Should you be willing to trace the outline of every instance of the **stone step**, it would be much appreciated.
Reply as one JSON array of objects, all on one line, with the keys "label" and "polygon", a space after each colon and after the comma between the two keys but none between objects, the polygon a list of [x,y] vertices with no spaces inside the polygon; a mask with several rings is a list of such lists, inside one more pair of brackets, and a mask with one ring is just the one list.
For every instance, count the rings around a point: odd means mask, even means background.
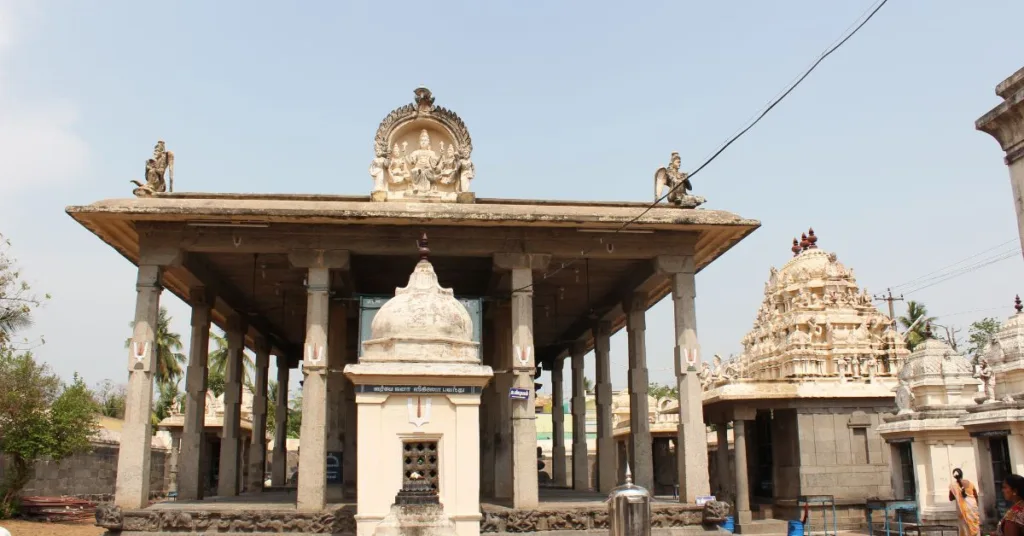
[{"label": "stone step", "polygon": [[756,520],[745,524],[741,527],[737,527],[737,533],[744,534],[755,534],[759,535],[774,534],[786,534],[788,530],[788,522],[783,520],[769,519],[764,520]]}]

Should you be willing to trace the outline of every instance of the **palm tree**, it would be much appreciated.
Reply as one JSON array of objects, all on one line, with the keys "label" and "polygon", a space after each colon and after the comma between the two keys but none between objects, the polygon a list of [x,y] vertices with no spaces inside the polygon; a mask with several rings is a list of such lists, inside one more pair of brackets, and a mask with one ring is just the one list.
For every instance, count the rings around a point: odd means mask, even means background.
[{"label": "palm tree", "polygon": [[907,301],[907,315],[898,318],[899,323],[907,330],[905,337],[908,348],[912,351],[927,338],[925,334],[927,324],[934,322],[936,318],[927,316],[927,310],[925,305],[913,300]]},{"label": "palm tree", "polygon": [[[223,393],[226,381],[229,350],[229,344],[223,332],[219,334],[211,330],[210,337],[213,347],[209,352],[208,357],[209,368],[208,377],[208,389],[218,396]],[[255,367],[252,357],[243,351],[243,383],[251,392],[255,391],[251,378]]]},{"label": "palm tree", "polygon": [[[156,350],[154,367],[156,380],[158,384],[174,383],[181,377],[186,360],[185,354],[181,352],[183,345],[180,334],[170,331],[169,324],[171,319],[165,307],[161,306],[159,310],[155,337],[156,341]],[[131,337],[125,341],[125,349],[131,345]],[[134,321],[129,324],[134,329]]]},{"label": "palm tree", "polygon": [[172,411],[181,411],[181,395],[178,384],[174,382],[161,383],[158,387],[158,398],[151,413],[151,421],[154,426],[154,433],[156,432],[155,427],[159,422],[171,415]]}]

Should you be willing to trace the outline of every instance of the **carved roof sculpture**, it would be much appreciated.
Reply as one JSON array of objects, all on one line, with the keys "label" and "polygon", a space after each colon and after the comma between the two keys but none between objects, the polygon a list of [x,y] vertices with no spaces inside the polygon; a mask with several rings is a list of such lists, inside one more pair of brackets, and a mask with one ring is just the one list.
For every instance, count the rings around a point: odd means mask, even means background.
[{"label": "carved roof sculpture", "polygon": [[[210,430],[218,430],[222,428],[225,408],[224,403],[224,393],[216,397],[211,391],[207,391],[205,397],[205,429]],[[252,419],[254,398],[252,393],[247,389],[243,387],[241,396],[240,419],[241,429],[248,432],[252,430]],[[184,426],[184,414],[180,411],[172,411],[169,416],[162,420],[157,426],[159,430],[168,430],[173,434],[181,431]]]},{"label": "carved roof sculpture", "polygon": [[923,407],[942,406],[960,406],[973,403],[974,396],[980,383],[974,376],[974,366],[969,359],[957,353],[948,343],[929,336],[925,341],[917,345],[898,374],[900,384],[905,385],[913,396],[913,403],[908,407],[897,397],[898,410],[916,410]]},{"label": "carved roof sculpture", "polygon": [[655,202],[660,201],[663,195],[668,202],[683,208],[694,208],[706,202],[705,198],[688,194],[692,187],[688,174],[681,169],[681,160],[678,152],[672,152],[667,166],[657,169],[655,173]]},{"label": "carved roof sculpture", "polygon": [[822,379],[854,384],[893,383],[909,352],[900,334],[891,327],[891,320],[874,306],[868,290],[859,290],[853,271],[842,264],[835,254],[819,249],[816,244],[818,238],[812,228],[793,244],[793,258],[780,269],[770,268],[769,278],[764,287],[764,297],[751,330],[741,339],[745,350],[734,361],[724,362],[717,356],[713,365],[702,370],[702,382],[706,389],[714,389],[724,384],[751,381],[818,381]]},{"label": "carved roof sculpture", "polygon": [[373,319],[371,326],[371,338],[363,342],[363,355],[360,359],[360,363],[383,362],[415,362],[479,364],[478,343],[473,342],[473,328],[472,319],[464,305],[454,297],[452,289],[440,287],[433,265],[428,260],[429,253],[426,234],[419,242],[420,260],[414,268],[406,287],[396,289],[395,296],[383,305]]},{"label": "carved roof sculpture", "polygon": [[958,421],[964,427],[1001,425],[1008,422],[1024,422],[1024,308],[1018,295],[1014,305],[1016,311],[997,331],[977,362],[974,375],[982,384],[981,393],[974,399],[980,404],[968,409],[968,413]]},{"label": "carved roof sculpture", "polygon": [[374,140],[374,155],[369,172],[373,180],[372,201],[389,200],[451,202],[475,202],[475,197],[469,186],[476,173],[471,159],[472,141],[464,122],[454,112],[434,105],[434,98],[428,88],[416,88],[414,102],[393,110],[379,125]]},{"label": "carved roof sculpture", "polygon": [[884,436],[905,435],[909,433],[949,431],[961,430],[957,420],[967,413],[968,409],[974,406],[981,382],[976,377],[975,368],[970,359],[958,353],[947,343],[931,336],[931,326],[926,326],[926,339],[915,347],[898,374],[898,384],[894,390],[897,409],[896,415],[886,417],[876,430]]}]

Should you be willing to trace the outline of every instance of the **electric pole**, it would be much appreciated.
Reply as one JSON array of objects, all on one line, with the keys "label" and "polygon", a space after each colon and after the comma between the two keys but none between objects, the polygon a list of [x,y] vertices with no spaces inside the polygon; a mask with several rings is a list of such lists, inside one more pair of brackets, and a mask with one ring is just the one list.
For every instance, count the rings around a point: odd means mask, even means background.
[{"label": "electric pole", "polygon": [[884,301],[888,302],[889,313],[893,328],[896,329],[896,320],[894,308],[894,301],[903,301],[904,299],[901,294],[898,298],[894,297],[891,291],[891,287],[887,291],[887,295],[884,294],[875,296],[873,300],[880,301]]}]

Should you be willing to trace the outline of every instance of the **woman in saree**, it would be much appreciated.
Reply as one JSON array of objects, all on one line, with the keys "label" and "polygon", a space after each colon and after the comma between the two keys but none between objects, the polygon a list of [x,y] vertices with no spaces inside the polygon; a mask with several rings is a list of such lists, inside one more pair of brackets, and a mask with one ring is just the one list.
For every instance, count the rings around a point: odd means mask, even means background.
[{"label": "woman in saree", "polygon": [[978,503],[978,493],[974,484],[967,480],[963,479],[963,471],[959,468],[955,468],[952,474],[954,480],[950,485],[949,500],[956,502],[958,514],[958,536],[980,536],[980,515]]},{"label": "woman in saree", "polygon": [[1011,474],[1005,479],[1002,485],[1002,493],[1005,500],[1012,505],[998,524],[997,535],[1002,536],[1024,536],[1024,477],[1016,474]]}]

